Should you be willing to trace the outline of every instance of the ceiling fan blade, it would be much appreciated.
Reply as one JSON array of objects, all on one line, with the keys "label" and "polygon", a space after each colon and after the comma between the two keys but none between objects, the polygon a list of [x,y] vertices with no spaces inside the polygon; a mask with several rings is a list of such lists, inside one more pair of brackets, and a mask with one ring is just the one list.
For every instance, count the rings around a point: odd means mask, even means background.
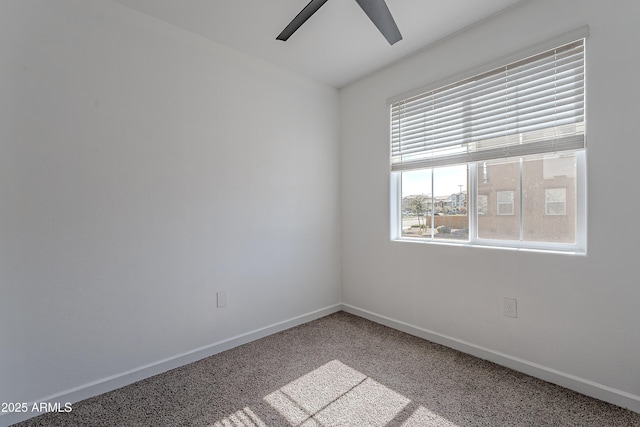
[{"label": "ceiling fan blade", "polygon": [[311,0],[305,7],[287,26],[275,39],[285,41],[324,4],[328,0]]},{"label": "ceiling fan blade", "polygon": [[384,0],[355,0],[391,45],[392,45],[402,39],[402,36]]}]

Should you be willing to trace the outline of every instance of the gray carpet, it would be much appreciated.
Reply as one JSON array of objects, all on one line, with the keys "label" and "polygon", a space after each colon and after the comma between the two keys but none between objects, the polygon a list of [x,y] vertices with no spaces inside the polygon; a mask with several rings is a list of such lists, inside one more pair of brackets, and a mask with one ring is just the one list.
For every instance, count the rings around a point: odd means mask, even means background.
[{"label": "gray carpet", "polygon": [[424,340],[394,330],[346,313],[340,312],[99,396],[74,404],[72,413],[49,413],[15,426],[199,426],[207,427],[292,426],[441,426],[450,427],[475,426],[640,426],[640,414],[617,407]]}]

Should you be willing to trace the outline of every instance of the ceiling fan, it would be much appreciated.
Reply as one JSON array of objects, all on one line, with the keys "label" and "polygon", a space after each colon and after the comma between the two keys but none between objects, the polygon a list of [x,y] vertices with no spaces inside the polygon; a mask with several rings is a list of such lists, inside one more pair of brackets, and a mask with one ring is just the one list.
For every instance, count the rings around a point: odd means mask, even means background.
[{"label": "ceiling fan", "polygon": [[[355,0],[391,45],[392,45],[403,38],[384,0]],[[317,11],[328,0],[311,0],[305,7],[287,26],[275,39],[285,41]]]}]

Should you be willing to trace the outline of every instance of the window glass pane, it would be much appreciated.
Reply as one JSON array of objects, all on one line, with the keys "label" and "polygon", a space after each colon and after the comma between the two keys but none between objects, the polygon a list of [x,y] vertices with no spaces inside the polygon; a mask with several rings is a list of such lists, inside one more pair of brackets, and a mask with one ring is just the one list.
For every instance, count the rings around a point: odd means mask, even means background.
[{"label": "window glass pane", "polygon": [[540,158],[528,159],[523,162],[523,237],[525,241],[536,241],[570,243],[575,243],[576,233],[576,164],[577,160],[575,154],[567,154],[563,155],[551,155]]},{"label": "window glass pane", "polygon": [[430,168],[424,170],[410,171],[402,172],[401,178],[402,192],[401,212],[402,218],[402,237],[431,237],[431,221],[430,217],[432,208],[431,192],[432,188],[432,172]]},{"label": "window glass pane", "polygon": [[448,167],[434,168],[433,178],[434,182],[434,208],[435,214],[433,218],[434,233],[434,237],[440,239],[468,240],[469,226],[467,211],[468,206],[467,198],[468,169],[467,165],[457,165]]},{"label": "window glass pane", "polygon": [[520,159],[505,161],[481,162],[478,165],[478,213],[477,228],[478,238],[486,239],[520,240],[520,210],[519,206],[520,194]]}]

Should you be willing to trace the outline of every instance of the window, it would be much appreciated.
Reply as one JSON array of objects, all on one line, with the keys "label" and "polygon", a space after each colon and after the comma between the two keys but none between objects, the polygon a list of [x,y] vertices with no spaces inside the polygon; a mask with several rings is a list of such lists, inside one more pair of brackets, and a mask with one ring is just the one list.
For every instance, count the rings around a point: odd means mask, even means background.
[{"label": "window", "polygon": [[586,248],[585,200],[586,188],[585,168],[586,158],[584,82],[584,33],[579,37],[574,33],[567,42],[455,82],[390,101],[392,208],[392,239],[427,242],[443,241],[473,245],[550,250],[584,253]]},{"label": "window", "polygon": [[545,211],[546,215],[566,215],[566,188],[558,188],[556,189],[549,189],[545,190]]},{"label": "window", "polygon": [[514,215],[514,191],[497,191],[497,215]]}]

